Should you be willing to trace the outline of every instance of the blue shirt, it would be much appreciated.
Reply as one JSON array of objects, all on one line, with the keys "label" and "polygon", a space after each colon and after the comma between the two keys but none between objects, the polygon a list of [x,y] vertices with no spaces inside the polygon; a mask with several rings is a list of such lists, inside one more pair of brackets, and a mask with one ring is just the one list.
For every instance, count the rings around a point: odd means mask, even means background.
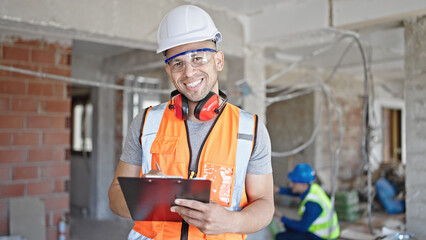
[{"label": "blue shirt", "polygon": [[[317,203],[310,201],[308,201],[305,205],[305,212],[304,212],[300,221],[291,219],[288,218],[283,216],[281,219],[286,228],[290,228],[296,231],[304,232],[308,232],[309,227],[310,227],[315,220],[319,217],[322,211],[322,210],[321,206]],[[279,194],[293,196],[299,196],[302,201],[305,198],[308,193],[310,189],[310,185],[309,187],[304,193],[300,194],[296,194],[291,191],[291,188],[288,188],[280,187]],[[319,239],[322,239],[313,234],[311,234]]]}]

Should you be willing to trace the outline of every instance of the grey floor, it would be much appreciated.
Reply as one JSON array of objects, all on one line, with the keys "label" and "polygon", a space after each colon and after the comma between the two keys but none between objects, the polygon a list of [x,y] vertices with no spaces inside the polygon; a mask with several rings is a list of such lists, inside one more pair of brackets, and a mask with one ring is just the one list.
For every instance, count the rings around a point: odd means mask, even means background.
[{"label": "grey floor", "polygon": [[[98,220],[92,220],[85,218],[81,218],[71,217],[70,236],[70,240],[92,240],[96,239],[109,240],[123,240],[127,239],[127,235],[133,226],[133,221],[125,219],[109,220],[100,221]],[[268,228],[266,228],[248,236],[247,240],[271,240],[271,235]]]}]

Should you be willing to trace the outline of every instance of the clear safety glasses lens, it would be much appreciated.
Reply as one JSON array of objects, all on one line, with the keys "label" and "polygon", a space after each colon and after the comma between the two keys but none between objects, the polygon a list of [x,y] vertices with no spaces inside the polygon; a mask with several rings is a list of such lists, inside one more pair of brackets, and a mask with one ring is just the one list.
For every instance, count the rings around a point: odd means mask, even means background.
[{"label": "clear safety glasses lens", "polygon": [[216,52],[216,50],[208,48],[206,48],[202,49],[192,50],[180,53],[169,58],[165,60],[166,64],[168,64],[170,68],[172,73],[175,73],[184,71],[186,63],[189,63],[192,67],[196,68],[206,64],[210,61],[211,57],[211,52]]}]

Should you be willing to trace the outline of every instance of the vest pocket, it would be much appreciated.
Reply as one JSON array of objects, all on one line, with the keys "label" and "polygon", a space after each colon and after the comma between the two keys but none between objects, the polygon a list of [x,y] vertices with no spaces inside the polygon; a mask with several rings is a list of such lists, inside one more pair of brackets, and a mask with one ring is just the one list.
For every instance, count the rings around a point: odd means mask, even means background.
[{"label": "vest pocket", "polygon": [[154,141],[151,147],[150,152],[152,155],[152,162],[154,167],[155,165],[155,161],[159,163],[161,167],[163,172],[170,167],[169,165],[174,163],[175,161],[179,163],[179,160],[175,158],[176,148],[178,144],[178,138],[176,137],[157,137]]},{"label": "vest pocket", "polygon": [[215,164],[211,164],[206,162],[203,167],[204,172],[202,177],[212,180],[211,189],[211,199],[217,203],[225,207],[231,206],[232,200],[232,192],[234,177],[234,168],[230,166],[224,166]]}]

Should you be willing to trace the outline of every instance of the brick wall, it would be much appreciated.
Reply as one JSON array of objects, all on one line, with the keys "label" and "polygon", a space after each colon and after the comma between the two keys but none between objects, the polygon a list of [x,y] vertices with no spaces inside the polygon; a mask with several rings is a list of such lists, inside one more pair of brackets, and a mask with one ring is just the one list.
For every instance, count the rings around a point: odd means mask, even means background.
[{"label": "brick wall", "polygon": [[[57,239],[57,230],[58,222],[62,216],[68,216],[69,210],[69,199],[68,184],[70,176],[69,148],[70,142],[70,100],[67,89],[69,84],[64,82],[0,70],[0,235],[9,235],[8,211],[10,198],[31,196],[38,197],[45,202],[46,210],[46,232],[48,240]],[[0,65],[26,69],[64,76],[70,76],[70,62],[71,46],[57,43],[48,42],[42,39],[23,40],[19,37],[0,36]]]}]

